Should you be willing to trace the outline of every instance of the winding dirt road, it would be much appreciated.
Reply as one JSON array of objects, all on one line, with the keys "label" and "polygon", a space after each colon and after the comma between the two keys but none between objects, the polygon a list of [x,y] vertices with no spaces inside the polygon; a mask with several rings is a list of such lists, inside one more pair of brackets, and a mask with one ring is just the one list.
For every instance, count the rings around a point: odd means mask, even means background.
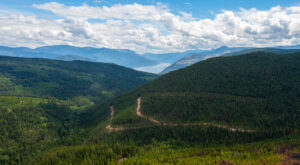
[{"label": "winding dirt road", "polygon": [[110,131],[122,131],[125,129],[121,127],[113,128],[111,124],[113,119],[115,110],[114,111],[114,107],[113,104],[110,108],[111,113],[110,117],[110,121],[109,125],[106,126],[106,130],[107,129]]},{"label": "winding dirt road", "polygon": [[[256,130],[252,130],[239,128],[235,128],[224,125],[212,123],[203,122],[199,123],[163,123],[153,118],[149,117],[146,116],[141,113],[141,101],[142,97],[138,97],[137,100],[137,105],[136,112],[137,116],[138,116],[147,120],[157,125],[172,126],[210,126],[228,130],[232,132],[246,132],[251,133],[256,132]],[[125,128],[121,127],[113,128],[111,125],[112,120],[114,115],[115,109],[114,111],[114,106],[112,106],[110,107],[111,115],[110,123],[109,126],[108,124],[106,128],[111,131],[122,131],[132,129],[147,128],[152,126],[139,127],[135,127]]]},{"label": "winding dirt road", "polygon": [[139,116],[150,121],[150,122],[161,125],[161,121],[160,123],[159,121],[154,119],[150,117],[147,117],[142,114],[140,110],[141,108],[141,98],[140,96],[137,100],[137,105],[136,112],[137,116]]}]

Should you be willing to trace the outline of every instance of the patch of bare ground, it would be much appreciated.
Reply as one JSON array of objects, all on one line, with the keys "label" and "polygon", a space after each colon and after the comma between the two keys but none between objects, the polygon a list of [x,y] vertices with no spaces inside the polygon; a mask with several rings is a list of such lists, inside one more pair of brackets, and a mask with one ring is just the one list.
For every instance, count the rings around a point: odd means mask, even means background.
[{"label": "patch of bare ground", "polygon": [[229,161],[228,161],[223,160],[219,162],[218,165],[233,165],[235,164]]},{"label": "patch of bare ground", "polygon": [[106,127],[107,130],[112,131],[122,131],[125,129],[121,127],[114,128],[114,126],[113,128],[111,124],[114,116],[115,111],[114,108],[113,104],[110,108],[111,113],[110,116],[110,122]]},{"label": "patch of bare ground", "polygon": [[136,111],[137,115],[143,118],[148,120],[153,123],[166,126],[180,126],[178,125],[185,126],[210,126],[219,128],[226,129],[232,132],[257,132],[254,130],[250,130],[246,129],[236,128],[229,127],[225,125],[210,123],[204,123],[206,122],[198,123],[164,123],[155,119],[146,116],[142,114],[140,108],[141,110],[141,98],[140,96],[137,100],[137,107]]},{"label": "patch of bare ground", "polygon": [[119,164],[127,160],[127,156],[126,155],[123,155],[119,158],[118,162]]}]

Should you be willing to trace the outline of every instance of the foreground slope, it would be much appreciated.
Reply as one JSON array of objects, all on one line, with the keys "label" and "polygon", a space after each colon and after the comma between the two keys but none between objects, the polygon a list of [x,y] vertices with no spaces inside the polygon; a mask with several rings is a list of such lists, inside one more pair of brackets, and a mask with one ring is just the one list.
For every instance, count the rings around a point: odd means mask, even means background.
[{"label": "foreground slope", "polygon": [[300,57],[300,53],[285,55],[277,55],[270,53],[258,52],[240,56],[212,58],[196,64],[184,69],[173,72],[153,81],[122,97],[117,98],[109,103],[114,104],[115,112],[115,118],[111,123],[117,127],[122,125],[139,126],[143,125],[148,126],[155,123],[138,117],[136,113],[137,97],[141,95],[141,113],[148,117],[169,125],[174,124],[182,125],[186,123],[213,123],[230,127],[268,131],[280,130],[293,131],[298,130],[300,125]]}]

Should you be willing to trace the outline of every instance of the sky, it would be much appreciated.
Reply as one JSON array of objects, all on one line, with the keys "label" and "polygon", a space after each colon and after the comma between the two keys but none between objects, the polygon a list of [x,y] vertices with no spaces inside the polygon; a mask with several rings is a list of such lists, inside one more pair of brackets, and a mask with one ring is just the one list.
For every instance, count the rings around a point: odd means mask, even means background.
[{"label": "sky", "polygon": [[135,51],[140,54],[145,53],[157,53],[180,52],[198,49],[209,49],[224,46],[234,47],[243,46],[251,46],[260,47],[286,45],[295,45],[300,44],[300,0],[188,0],[76,0],[0,0],[0,45],[4,46],[19,47],[29,47],[33,48],[48,45],[59,45],[64,44],[76,46],[82,46],[103,47],[117,49],[129,49]]}]

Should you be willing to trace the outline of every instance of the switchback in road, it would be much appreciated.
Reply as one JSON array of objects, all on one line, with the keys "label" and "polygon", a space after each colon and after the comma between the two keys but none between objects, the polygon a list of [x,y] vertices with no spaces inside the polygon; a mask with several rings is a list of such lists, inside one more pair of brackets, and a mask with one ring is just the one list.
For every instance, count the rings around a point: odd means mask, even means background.
[{"label": "switchback in road", "polygon": [[[154,118],[143,115],[141,111],[141,101],[142,97],[138,97],[137,100],[137,102],[136,115],[149,121],[153,123],[157,126],[157,125],[168,126],[208,126],[215,127],[223,129],[226,129],[232,132],[245,132],[252,133],[257,131],[255,130],[245,129],[239,128],[235,128],[224,125],[212,123],[205,122],[197,123],[164,123],[155,119]],[[128,127],[117,127],[113,128],[111,125],[111,123],[113,119],[115,110],[114,111],[114,106],[111,106],[110,108],[111,114],[110,123],[106,128],[110,131],[122,131],[132,129],[147,128],[152,126]]]}]

